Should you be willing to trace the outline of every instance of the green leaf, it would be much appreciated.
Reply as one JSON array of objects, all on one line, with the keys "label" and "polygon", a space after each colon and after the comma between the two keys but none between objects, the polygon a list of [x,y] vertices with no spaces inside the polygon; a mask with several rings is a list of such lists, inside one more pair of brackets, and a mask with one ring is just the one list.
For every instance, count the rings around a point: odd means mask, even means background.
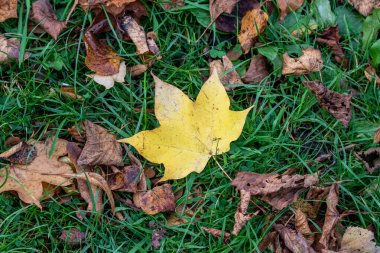
[{"label": "green leaf", "polygon": [[321,22],[325,27],[329,27],[335,25],[337,20],[336,15],[332,12],[329,0],[315,0],[314,3],[314,7],[315,7],[320,18],[321,19],[317,21],[321,21]]},{"label": "green leaf", "polygon": [[58,53],[54,52],[54,53],[45,59],[43,63],[44,68],[47,69],[52,68],[56,70],[61,71],[62,69],[65,65],[62,58]]},{"label": "green leaf", "polygon": [[211,20],[210,16],[209,11],[208,11],[201,9],[191,9],[190,11],[196,18],[199,24],[200,24],[204,27],[208,27],[209,23],[210,25]]},{"label": "green leaf", "polygon": [[363,19],[361,15],[351,9],[344,6],[341,6],[337,7],[335,11],[336,11],[338,27],[340,35],[345,36],[350,35],[347,33],[350,33],[354,35],[359,35],[362,31],[362,27]]},{"label": "green leaf", "polygon": [[380,9],[375,9],[372,15],[368,16],[365,20],[363,24],[363,49],[365,49],[369,47],[375,39],[377,37],[378,31],[380,28]]},{"label": "green leaf", "polygon": [[380,39],[379,39],[371,46],[370,51],[370,56],[372,59],[372,63],[376,68],[380,63]]},{"label": "green leaf", "polygon": [[263,55],[265,57],[269,60],[272,61],[277,57],[279,49],[277,47],[271,46],[264,46],[266,47],[261,47],[257,48],[259,54]]}]

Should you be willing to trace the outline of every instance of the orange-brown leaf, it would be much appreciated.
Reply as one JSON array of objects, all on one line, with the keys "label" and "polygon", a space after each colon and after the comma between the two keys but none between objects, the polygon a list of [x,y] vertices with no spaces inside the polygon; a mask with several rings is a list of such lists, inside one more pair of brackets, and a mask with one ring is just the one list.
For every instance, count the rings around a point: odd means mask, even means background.
[{"label": "orange-brown leaf", "polygon": [[0,0],[0,22],[2,22],[10,18],[17,18],[17,0]]}]

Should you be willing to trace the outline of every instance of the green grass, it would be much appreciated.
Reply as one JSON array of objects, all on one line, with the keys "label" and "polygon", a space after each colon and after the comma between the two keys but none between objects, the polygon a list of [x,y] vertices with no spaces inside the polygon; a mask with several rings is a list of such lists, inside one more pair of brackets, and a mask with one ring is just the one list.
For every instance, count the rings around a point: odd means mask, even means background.
[{"label": "green grass", "polygon": [[[298,168],[298,174],[320,172],[320,186],[327,186],[336,181],[341,181],[339,210],[356,210],[358,214],[343,219],[343,225],[367,227],[373,223],[376,233],[380,235],[380,194],[378,188],[380,180],[377,172],[371,176],[351,151],[344,152],[323,163],[307,164],[322,153],[331,152],[353,143],[361,144],[355,150],[363,150],[376,145],[372,144],[373,133],[380,125],[380,88],[365,78],[363,72],[368,60],[368,52],[361,49],[360,36],[347,29],[341,39],[350,66],[346,69],[336,63],[329,48],[316,42],[317,33],[322,33],[324,26],[318,16],[315,20],[319,23],[316,33],[301,36],[297,39],[290,35],[290,23],[301,25],[316,13],[314,9],[306,4],[303,8],[288,17],[283,25],[279,23],[277,9],[271,16],[264,36],[259,39],[263,46],[277,47],[280,55],[286,51],[299,52],[302,46],[308,45],[321,50],[325,66],[321,72],[302,76],[279,77],[280,69],[274,69],[266,81],[258,84],[247,84],[229,92],[233,109],[238,110],[255,105],[248,117],[241,137],[231,145],[231,152],[215,157],[232,178],[239,171],[252,171],[260,173],[280,173],[290,168]],[[34,34],[27,31],[27,7],[31,0],[24,0],[19,7],[19,20],[12,19],[0,24],[0,32],[20,39],[24,50],[33,54],[26,62],[0,65],[0,151],[5,151],[4,141],[11,136],[18,136],[24,139],[44,139],[50,136],[69,138],[66,128],[87,119],[106,127],[119,138],[128,137],[139,131],[156,127],[158,123],[153,114],[146,113],[146,109],[154,107],[154,90],[150,71],[165,81],[178,87],[194,99],[209,73],[205,49],[218,46],[225,51],[237,43],[237,38],[224,42],[225,35],[212,28],[208,39],[206,35],[197,42],[204,30],[192,13],[200,5],[207,9],[208,1],[190,2],[178,10],[166,12],[158,3],[145,2],[149,13],[142,21],[145,31],[155,31],[158,35],[162,57],[143,75],[136,78],[126,77],[128,85],[118,84],[108,91],[85,76],[91,71],[84,65],[85,52],[83,43],[79,44],[85,27],[89,26],[93,14],[86,15],[79,7],[74,13],[67,27],[55,42],[48,34]],[[255,216],[235,238],[228,244],[203,232],[201,226],[216,228],[229,231],[233,228],[234,215],[239,199],[239,194],[212,159],[201,174],[193,173],[184,179],[171,182],[175,191],[184,190],[184,196],[178,200],[177,205],[188,203],[188,196],[198,187],[203,187],[204,197],[191,199],[193,205],[199,205],[189,223],[176,227],[165,227],[167,214],[149,215],[130,209],[117,201],[117,210],[123,214],[125,221],[118,221],[109,210],[99,217],[95,212],[81,220],[76,215],[84,205],[84,201],[72,196],[68,202],[60,205],[58,197],[43,201],[44,208],[41,212],[35,205],[25,205],[13,194],[0,194],[0,252],[150,252],[152,229],[149,225],[162,227],[169,232],[158,252],[243,252],[252,252],[269,230],[271,225],[282,216],[293,212],[291,205],[279,213],[273,212],[265,202],[254,199],[257,204],[263,206],[267,213]],[[352,99],[353,118],[347,130],[327,112],[322,109],[301,81],[321,79],[331,90],[344,93],[356,90],[359,94]],[[130,66],[139,62],[133,43],[120,40],[111,32],[103,35]],[[76,227],[88,233],[86,243],[80,248],[70,246],[58,239],[61,231]],[[85,98],[83,102],[65,98],[58,91],[63,82],[75,86],[77,93]],[[55,1],[55,7],[61,17],[65,16],[72,1]],[[235,64],[239,71],[248,68],[250,56],[258,52],[254,49]],[[48,59],[54,59],[57,54],[65,65],[61,72],[49,66]],[[163,167],[140,159],[144,164],[153,165],[162,175]],[[296,142],[291,137],[294,130],[303,134]],[[332,0],[333,13],[340,6]],[[1,161],[0,166],[4,167],[8,163]],[[141,114],[133,108],[142,108]],[[346,9],[353,11],[347,4]]]}]

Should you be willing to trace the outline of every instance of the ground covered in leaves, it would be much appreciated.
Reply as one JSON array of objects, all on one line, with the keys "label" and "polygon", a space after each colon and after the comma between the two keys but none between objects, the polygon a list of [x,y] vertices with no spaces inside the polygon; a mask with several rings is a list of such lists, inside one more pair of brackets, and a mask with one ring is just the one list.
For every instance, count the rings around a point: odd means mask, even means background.
[{"label": "ground covered in leaves", "polygon": [[376,243],[380,233],[380,192],[379,188],[380,150],[380,78],[379,1],[284,0],[272,1],[144,1],[123,0],[95,1],[28,1],[0,0],[0,252],[189,252],[377,252]]}]

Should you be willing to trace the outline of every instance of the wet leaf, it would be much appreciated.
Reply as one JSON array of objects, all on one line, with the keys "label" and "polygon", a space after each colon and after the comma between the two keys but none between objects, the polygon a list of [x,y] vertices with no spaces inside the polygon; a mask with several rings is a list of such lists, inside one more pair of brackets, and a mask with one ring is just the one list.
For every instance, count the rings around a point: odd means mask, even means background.
[{"label": "wet leaf", "polygon": [[297,58],[291,58],[286,52],[283,56],[283,63],[282,74],[285,75],[293,74],[298,75],[307,74],[312,72],[316,72],[321,70],[323,66],[323,62],[322,58],[321,53],[319,50],[311,48],[307,48],[303,50],[303,54],[301,57]]},{"label": "wet leaf", "polygon": [[255,40],[259,35],[261,33],[265,30],[267,23],[268,19],[268,15],[264,11],[259,8],[255,8],[247,12],[242,19],[242,23],[240,32],[238,36],[239,43],[240,43],[244,54],[248,53],[253,45]]},{"label": "wet leaf", "polygon": [[93,34],[89,31],[85,33],[84,38],[85,43],[87,55],[86,54],[85,62],[86,66],[100,76],[111,76],[120,72],[120,61],[121,59],[113,49],[107,45],[105,41],[101,41],[97,40]]},{"label": "wet leaf", "polygon": [[39,25],[49,34],[56,40],[57,40],[58,36],[61,32],[66,26],[66,23],[63,21],[58,21],[55,13],[52,6],[49,1],[50,0],[38,0],[32,4],[32,8],[30,16],[31,21],[32,20]]},{"label": "wet leaf", "polygon": [[[11,38],[7,39],[4,35],[0,34],[0,65],[3,61],[14,60],[18,60],[20,55],[20,43],[18,39],[16,38]],[[24,55],[23,60],[28,59],[31,54],[27,51]]]},{"label": "wet leaf", "polygon": [[305,0],[277,0],[278,7],[280,8],[281,12],[280,18],[281,22],[282,22],[287,14],[297,10],[298,9],[303,5],[304,1]]},{"label": "wet leaf", "polygon": [[73,228],[68,230],[63,230],[59,238],[61,240],[70,245],[75,246],[80,245],[85,242],[86,238],[86,232],[82,232],[77,228]]},{"label": "wet leaf", "polygon": [[306,240],[301,233],[298,232],[283,225],[279,224],[275,224],[274,226],[275,230],[279,233],[286,246],[291,252],[296,253],[315,253],[315,252],[308,244]]},{"label": "wet leaf", "polygon": [[[69,186],[72,182],[62,175],[66,173],[71,173],[72,171],[70,166],[58,160],[61,157],[67,155],[66,144],[66,140],[58,139],[55,144],[55,147],[51,155],[49,154],[53,145],[52,139],[49,139],[46,143],[40,142],[35,143],[34,148],[36,151],[36,157],[28,164],[13,164],[5,167],[0,173],[0,185],[5,184],[0,188],[0,192],[16,191],[20,199],[24,202],[29,204],[33,203],[42,209],[40,202],[44,196],[44,190],[43,183],[47,183],[56,186]],[[27,161],[27,158],[19,158],[19,160]],[[24,151],[23,155],[27,155]]]},{"label": "wet leaf", "polygon": [[376,171],[380,169],[380,148],[376,147],[377,148],[371,148],[363,152],[356,152],[354,153],[357,158],[364,164],[367,169],[371,174]]},{"label": "wet leaf", "polygon": [[220,81],[215,71],[210,78],[204,84],[195,102],[191,101],[181,90],[154,77],[156,94],[155,101],[155,114],[160,123],[159,127],[155,129],[141,132],[129,138],[119,140],[122,142],[126,142],[134,146],[137,151],[148,160],[155,163],[163,163],[165,167],[164,177],[160,180],[179,179],[185,177],[192,172],[201,172],[204,168],[212,155],[220,154],[229,151],[230,147],[230,142],[235,140],[240,136],[245,120],[250,108],[243,111],[234,112],[229,109],[230,105],[230,101],[224,87]]},{"label": "wet leaf", "polygon": [[380,7],[380,3],[379,0],[348,0],[348,1],[358,12],[364,16],[366,16],[370,15],[375,7],[376,6],[377,8]]},{"label": "wet leaf", "polygon": [[202,226],[201,228],[206,232],[217,238],[223,238],[224,243],[228,243],[229,242],[231,237],[230,233],[217,229],[213,228],[207,228]]},{"label": "wet leaf", "polygon": [[0,22],[4,22],[6,20],[10,18],[17,18],[17,0],[0,0]]},{"label": "wet leaf", "polygon": [[155,187],[151,190],[148,190],[144,192],[139,192],[135,193],[133,197],[133,201],[136,206],[140,208],[146,213],[152,215],[163,212],[167,212],[174,211],[176,206],[175,205],[175,197],[170,184],[166,184],[159,186]]},{"label": "wet leaf", "polygon": [[248,69],[246,73],[242,79],[245,83],[258,83],[262,81],[263,79],[269,75],[268,65],[266,60],[264,56],[260,55],[257,55],[252,58]]},{"label": "wet leaf", "polygon": [[248,191],[252,195],[257,196],[255,195],[261,196],[261,199],[265,201],[277,209],[280,210],[284,208],[291,203],[297,200],[299,194],[307,188],[318,183],[318,178],[314,175],[309,174],[307,175],[297,175],[299,174],[291,175],[267,174],[260,174],[252,172],[238,172],[231,184],[238,188],[236,189]]},{"label": "wet leaf", "polygon": [[236,85],[242,84],[242,82],[238,73],[236,72],[235,68],[230,60],[227,56],[223,56],[222,61],[218,60],[213,60],[215,61],[210,62],[210,75],[215,71],[217,72],[222,83],[225,87],[226,90],[231,90],[238,86]]},{"label": "wet leaf", "polygon": [[82,152],[78,160],[78,165],[116,165],[122,163],[122,150],[114,135],[109,133],[106,129],[89,121],[85,121],[84,125],[86,132],[86,142]]},{"label": "wet leaf", "polygon": [[339,41],[340,37],[339,32],[337,26],[333,26],[323,31],[322,35],[317,38],[317,42],[323,43],[331,47],[335,60],[340,64],[345,67],[347,66],[347,59],[346,59],[343,51]]},{"label": "wet leaf", "polygon": [[249,191],[244,190],[240,190],[241,195],[241,199],[238,205],[237,210],[234,215],[235,221],[234,226],[232,232],[233,235],[237,235],[249,220],[258,214],[258,211],[254,213],[248,213],[248,208],[250,200],[251,195]]},{"label": "wet leaf", "polygon": [[348,126],[350,122],[352,117],[351,104],[352,94],[348,95],[338,93],[330,90],[326,87],[319,81],[309,81],[304,83],[306,86],[313,94],[317,99],[321,107],[328,111],[339,121],[346,127]]}]

